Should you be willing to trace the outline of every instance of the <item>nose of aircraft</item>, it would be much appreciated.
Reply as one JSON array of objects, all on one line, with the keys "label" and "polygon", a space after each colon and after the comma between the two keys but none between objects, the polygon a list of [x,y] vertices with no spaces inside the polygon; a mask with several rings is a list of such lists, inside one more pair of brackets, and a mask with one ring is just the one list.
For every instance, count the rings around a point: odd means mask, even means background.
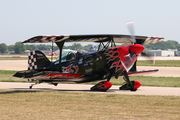
[{"label": "nose of aircraft", "polygon": [[133,52],[135,52],[136,55],[138,55],[143,52],[143,51],[145,48],[143,45],[139,44],[134,44],[136,45],[132,45],[130,48],[130,51]]}]

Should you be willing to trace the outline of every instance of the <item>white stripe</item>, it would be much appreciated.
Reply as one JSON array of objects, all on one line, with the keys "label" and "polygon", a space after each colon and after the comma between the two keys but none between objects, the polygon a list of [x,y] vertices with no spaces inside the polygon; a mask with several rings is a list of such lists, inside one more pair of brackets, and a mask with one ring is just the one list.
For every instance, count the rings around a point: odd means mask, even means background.
[{"label": "white stripe", "polygon": [[59,42],[65,40],[69,38],[69,35],[65,36],[63,36],[65,37],[61,39],[57,41],[54,42]]},{"label": "white stripe", "polygon": [[122,61],[121,62],[126,71],[128,71],[128,70]]},{"label": "white stripe", "polygon": [[36,58],[32,59],[35,61],[33,62],[36,62]]},{"label": "white stripe", "polygon": [[29,63],[32,63],[31,59],[30,58]]},{"label": "white stripe", "polygon": [[33,51],[33,55],[35,55],[35,51]]},{"label": "white stripe", "polygon": [[52,37],[48,40],[50,40],[54,42],[56,37]]},{"label": "white stripe", "polygon": [[47,42],[46,38],[47,40],[47,37],[44,37],[40,40],[44,41],[45,39]]},{"label": "white stripe", "polygon": [[34,69],[37,69],[37,65],[33,66],[36,68]]}]

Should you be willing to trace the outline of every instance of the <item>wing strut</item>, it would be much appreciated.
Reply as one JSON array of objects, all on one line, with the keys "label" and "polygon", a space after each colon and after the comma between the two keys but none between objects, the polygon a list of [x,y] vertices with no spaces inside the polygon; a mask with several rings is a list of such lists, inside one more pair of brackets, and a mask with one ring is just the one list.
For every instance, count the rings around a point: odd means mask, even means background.
[{"label": "wing strut", "polygon": [[133,90],[133,86],[126,71],[124,69],[123,73],[124,77],[122,78],[127,82],[127,86],[128,84]]},{"label": "wing strut", "polygon": [[62,42],[55,42],[59,48],[59,52],[60,50],[59,55],[59,65],[57,69],[57,71],[58,71],[62,72],[61,63],[62,49],[65,41],[60,41]]},{"label": "wing strut", "polygon": [[53,59],[53,40],[52,43],[52,47],[51,60],[51,69],[52,71]]},{"label": "wing strut", "polygon": [[[99,38],[100,44],[98,46],[98,51],[103,50],[105,50],[109,48],[109,46],[112,47],[116,47],[116,45],[113,38],[109,38],[108,41],[109,39],[108,43],[107,40],[105,41],[100,40],[100,38]],[[107,42],[105,45],[104,42]]]}]

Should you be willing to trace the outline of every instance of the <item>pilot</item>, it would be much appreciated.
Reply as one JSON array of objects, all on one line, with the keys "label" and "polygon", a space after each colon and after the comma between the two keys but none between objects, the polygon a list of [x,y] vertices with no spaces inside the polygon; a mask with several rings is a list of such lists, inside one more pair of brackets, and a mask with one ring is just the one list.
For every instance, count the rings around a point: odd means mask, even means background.
[{"label": "pilot", "polygon": [[79,51],[76,53],[76,57],[80,57],[82,54],[83,53]]},{"label": "pilot", "polygon": [[66,60],[69,60],[77,58],[76,57],[74,53],[69,53]]}]

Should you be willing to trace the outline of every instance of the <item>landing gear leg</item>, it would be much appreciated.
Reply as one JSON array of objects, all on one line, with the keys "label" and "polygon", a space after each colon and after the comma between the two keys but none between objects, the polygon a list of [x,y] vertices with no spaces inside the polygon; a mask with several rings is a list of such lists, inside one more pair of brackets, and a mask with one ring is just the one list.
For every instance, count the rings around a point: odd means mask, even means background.
[{"label": "landing gear leg", "polygon": [[59,84],[57,83],[51,83],[55,86],[57,86]]},{"label": "landing gear leg", "polygon": [[110,80],[114,72],[111,72],[107,80],[107,81],[111,81]]},{"label": "landing gear leg", "polygon": [[36,82],[36,83],[31,85],[30,87],[29,85],[29,89],[32,89],[33,86],[41,83],[42,82]]},{"label": "landing gear leg", "polygon": [[138,89],[134,89],[134,86],[130,80],[128,75],[126,71],[123,72],[124,77],[123,78],[127,83],[120,87],[118,88],[121,90],[127,90],[136,91]]}]

